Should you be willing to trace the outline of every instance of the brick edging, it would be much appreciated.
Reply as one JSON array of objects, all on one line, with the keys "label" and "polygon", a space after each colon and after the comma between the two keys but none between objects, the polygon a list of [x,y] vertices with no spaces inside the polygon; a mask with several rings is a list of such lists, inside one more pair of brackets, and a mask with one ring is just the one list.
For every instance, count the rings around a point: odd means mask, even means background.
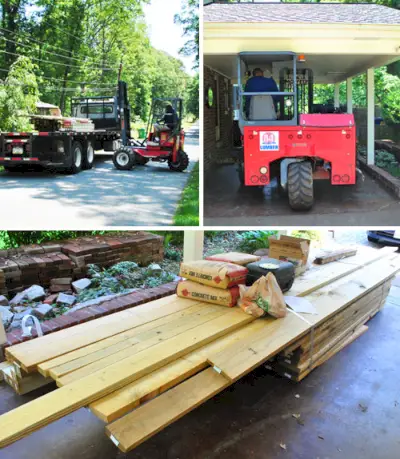
[{"label": "brick edging", "polygon": [[359,163],[361,168],[371,176],[376,179],[388,190],[397,198],[400,198],[400,179],[394,177],[388,172],[375,165],[368,165],[366,161],[362,158],[358,158]]},{"label": "brick edging", "polygon": [[[144,289],[114,298],[94,306],[90,306],[74,312],[67,315],[63,315],[41,323],[43,334],[45,335],[107,315],[156,300],[174,294],[176,291],[177,282],[172,282],[160,286],[148,289]],[[22,330],[18,329],[7,333],[7,342],[1,347],[4,348],[38,337],[35,330],[31,338],[26,337],[22,338]]]}]

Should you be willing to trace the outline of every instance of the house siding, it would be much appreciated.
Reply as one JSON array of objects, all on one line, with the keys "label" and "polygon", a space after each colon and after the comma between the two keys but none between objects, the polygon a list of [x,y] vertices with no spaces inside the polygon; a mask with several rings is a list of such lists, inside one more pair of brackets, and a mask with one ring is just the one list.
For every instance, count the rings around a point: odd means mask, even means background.
[{"label": "house siding", "polygon": [[[232,120],[231,81],[225,76],[208,67],[204,66],[204,92],[207,97],[209,87],[213,91],[215,103],[209,108],[205,99],[204,104],[204,166],[205,170],[209,169],[213,164],[232,162],[230,153],[232,148]],[[217,126],[218,106],[219,108],[219,117],[220,121],[219,132],[219,138],[217,138]],[[218,87],[219,89],[219,96],[217,101]]]}]

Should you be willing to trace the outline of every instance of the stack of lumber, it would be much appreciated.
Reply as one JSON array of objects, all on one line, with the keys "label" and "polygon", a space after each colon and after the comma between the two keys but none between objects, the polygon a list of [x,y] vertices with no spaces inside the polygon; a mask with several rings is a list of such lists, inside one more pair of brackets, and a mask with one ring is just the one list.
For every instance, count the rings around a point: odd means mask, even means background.
[{"label": "stack of lumber", "polygon": [[32,256],[22,253],[6,257],[0,257],[0,270],[4,275],[4,285],[9,295],[15,294],[34,284],[45,285],[49,285],[52,278],[59,277],[69,277],[72,275],[73,263],[65,254],[53,252],[54,253],[45,253],[32,255]]},{"label": "stack of lumber", "polygon": [[71,131],[78,132],[90,132],[94,131],[94,124],[91,119],[83,118],[72,118],[59,116],[43,115],[31,115],[30,117],[35,130],[45,132]]},{"label": "stack of lumber", "polygon": [[95,264],[101,267],[107,267],[122,261],[134,259],[137,263],[145,265],[154,261],[161,261],[163,258],[163,250],[162,237],[151,233],[136,232],[132,233],[111,236],[91,237],[84,237],[75,239],[68,242],[62,246],[62,252],[66,254],[77,266],[73,273],[77,276],[86,274],[86,268],[88,264]]},{"label": "stack of lumber", "polygon": [[[400,256],[387,249],[376,251],[372,249],[339,261],[314,267],[297,279],[289,295],[303,296],[313,304],[319,314],[313,316],[291,312],[283,319],[267,317],[257,320],[236,308],[230,308],[172,296],[114,314],[27,342],[6,349],[7,361],[20,368],[23,376],[37,374],[55,380],[59,388],[0,417],[0,447],[4,447],[63,416],[85,406],[106,423],[106,433],[122,452],[129,451],[164,428],[218,393],[258,366],[278,356],[279,365],[283,358],[294,358],[293,362],[305,363],[310,371],[309,359],[318,362],[329,357],[324,349],[329,344],[329,356],[337,352],[339,343],[343,346],[365,330],[364,324],[383,304],[391,279],[400,269]],[[314,341],[312,357],[310,342],[312,333]]]}]

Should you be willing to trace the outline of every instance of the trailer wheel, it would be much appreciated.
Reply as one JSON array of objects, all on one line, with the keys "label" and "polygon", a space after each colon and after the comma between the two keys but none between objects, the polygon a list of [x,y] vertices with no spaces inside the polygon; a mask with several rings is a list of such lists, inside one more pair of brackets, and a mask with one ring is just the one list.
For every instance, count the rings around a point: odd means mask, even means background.
[{"label": "trailer wheel", "polygon": [[94,160],[94,149],[91,142],[87,142],[87,147],[84,156],[83,155],[82,169],[87,170],[89,170],[93,168]]},{"label": "trailer wheel", "polygon": [[170,159],[169,158],[168,163],[170,170],[182,172],[182,171],[186,170],[189,165],[189,158],[187,154],[182,150],[179,150],[178,153],[177,161],[175,163]]},{"label": "trailer wheel", "polygon": [[289,203],[292,209],[297,210],[309,210],[313,205],[313,172],[311,162],[306,161],[292,163],[288,167],[288,191]]},{"label": "trailer wheel", "polygon": [[114,166],[119,170],[129,170],[133,169],[136,162],[136,155],[130,148],[124,147],[119,148],[114,154],[113,159]]},{"label": "trailer wheel", "polygon": [[68,170],[68,172],[72,174],[76,174],[80,172],[82,170],[83,158],[83,150],[82,146],[80,142],[74,141],[72,144],[72,165]]}]

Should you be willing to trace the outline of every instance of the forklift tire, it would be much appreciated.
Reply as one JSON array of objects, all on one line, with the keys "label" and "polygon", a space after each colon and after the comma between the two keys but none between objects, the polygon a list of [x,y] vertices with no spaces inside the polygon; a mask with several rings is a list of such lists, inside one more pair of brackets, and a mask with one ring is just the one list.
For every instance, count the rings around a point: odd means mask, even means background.
[{"label": "forklift tire", "polygon": [[83,160],[83,150],[82,146],[80,142],[74,141],[72,144],[72,166],[68,169],[68,173],[72,174],[76,174],[80,172],[82,170]]},{"label": "forklift tire", "polygon": [[89,142],[87,142],[87,145],[85,153],[83,157],[82,168],[84,170],[89,170],[93,168],[94,160],[94,150],[92,144]]},{"label": "forklift tire", "polygon": [[178,158],[177,162],[174,163],[170,160],[168,160],[168,163],[170,170],[182,172],[182,171],[186,170],[189,165],[189,157],[184,151],[180,150],[178,152]]},{"label": "forklift tire", "polygon": [[133,169],[136,163],[136,155],[130,148],[124,147],[119,148],[114,154],[113,159],[114,166],[119,170],[129,170]]},{"label": "forklift tire", "polygon": [[313,175],[312,166],[309,161],[303,161],[301,162],[294,162],[288,166],[288,181],[287,186],[288,190],[289,204],[293,210],[309,210],[313,205]]}]

